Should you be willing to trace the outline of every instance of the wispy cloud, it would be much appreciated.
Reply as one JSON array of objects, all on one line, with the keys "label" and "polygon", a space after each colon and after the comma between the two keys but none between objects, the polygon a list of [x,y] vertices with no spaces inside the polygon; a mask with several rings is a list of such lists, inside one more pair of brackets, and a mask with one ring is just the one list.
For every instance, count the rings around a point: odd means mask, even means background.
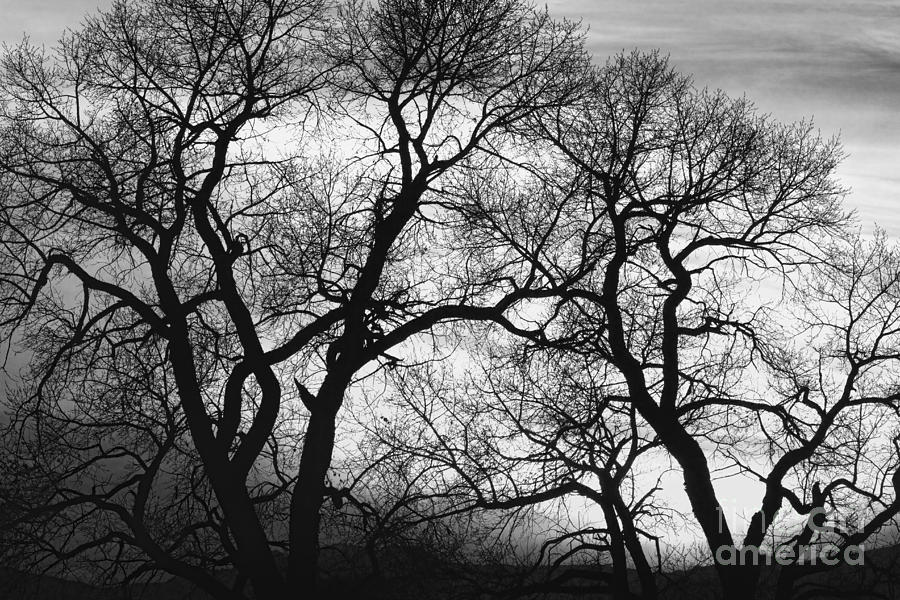
[{"label": "wispy cloud", "polygon": [[555,0],[548,5],[554,15],[583,20],[590,27],[589,46],[598,59],[626,48],[660,48],[681,71],[692,73],[698,85],[724,89],[731,94],[747,94],[762,110],[787,121],[812,116],[825,135],[840,134],[849,155],[838,174],[853,191],[850,200],[865,225],[876,222],[900,238],[900,210],[900,185],[885,183],[900,171],[900,111],[896,109],[900,95],[900,3],[893,0],[843,1],[838,0],[741,2],[730,0],[632,0],[628,2],[583,0]]}]

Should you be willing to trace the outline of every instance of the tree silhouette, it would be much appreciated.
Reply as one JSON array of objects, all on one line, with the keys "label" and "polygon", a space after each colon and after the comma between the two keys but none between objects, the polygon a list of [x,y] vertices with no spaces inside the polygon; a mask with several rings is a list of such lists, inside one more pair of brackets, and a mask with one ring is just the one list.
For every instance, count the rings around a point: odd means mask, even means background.
[{"label": "tree silhouette", "polygon": [[[818,543],[835,555],[874,536],[899,513],[897,386],[898,253],[882,235],[868,241],[854,232],[833,173],[842,152],[808,123],[782,125],[758,114],[748,101],[696,88],[655,53],[618,55],[602,67],[590,66],[578,25],[554,20],[522,0],[358,0],[334,6],[320,0],[137,0],[117,2],[47,50],[24,43],[2,54],[0,101],[0,333],[16,380],[4,401],[0,531],[3,554],[27,570],[54,570],[113,584],[176,575],[215,598],[321,598],[320,543],[345,543],[366,551],[375,578],[400,546],[471,582],[467,592],[509,596],[564,592],[658,597],[661,585],[645,543],[659,541],[664,505],[646,465],[670,456],[683,473],[685,490],[710,555],[728,547],[796,548]],[[740,541],[714,485],[723,468],[759,480],[765,494]],[[715,568],[726,598],[763,595],[762,568],[715,559]],[[778,571],[778,598],[801,594],[818,569],[797,561]],[[865,505],[857,527],[823,531],[822,509],[844,513]],[[596,522],[578,523],[565,513],[579,501],[596,508]],[[518,546],[527,533],[538,545],[531,556]]]},{"label": "tree silhouette", "polygon": [[[540,116],[533,125],[562,151],[583,179],[584,194],[594,199],[595,208],[585,215],[585,226],[603,223],[594,251],[603,254],[593,274],[564,291],[545,328],[556,328],[558,344],[596,355],[614,366],[623,379],[619,388],[683,470],[685,490],[712,555],[722,548],[761,547],[785,499],[798,514],[807,515],[825,501],[847,507],[835,497],[838,490],[858,494],[885,505],[860,532],[844,536],[839,549],[864,540],[897,513],[894,503],[883,503],[885,482],[896,469],[896,450],[868,453],[897,406],[883,370],[893,359],[895,297],[888,249],[869,255],[844,245],[828,252],[833,240],[847,239],[849,219],[840,209],[841,190],[831,176],[840,155],[836,142],[819,139],[809,124],[779,125],[759,116],[745,100],[730,100],[722,94],[696,90],[655,54],[618,56],[596,74],[595,86],[584,103]],[[722,463],[751,473],[765,484],[765,494],[742,542],[737,540],[714,487],[714,472]],[[714,561],[726,598],[754,598],[761,567]],[[878,461],[879,476],[861,485],[863,464]],[[790,289],[796,289],[800,305],[776,301]],[[788,475],[797,480],[794,492],[787,485]],[[812,484],[826,479],[824,491]],[[773,306],[792,312],[773,314]],[[790,351],[799,339],[806,346]]]},{"label": "tree silhouette", "polygon": [[[565,104],[580,89],[577,74],[585,62],[578,31],[520,3],[390,1],[329,7],[319,1],[162,0],[117,4],[63,39],[52,55],[23,43],[3,58],[2,152],[3,326],[8,345],[31,352],[20,393],[11,399],[10,443],[19,463],[43,475],[46,491],[37,503],[16,498],[41,541],[34,562],[83,558],[109,577],[129,578],[160,570],[187,578],[217,598],[243,597],[247,580],[258,598],[314,596],[320,516],[340,408],[353,386],[382,369],[402,366],[405,342],[445,321],[473,318],[505,321],[504,312],[517,302],[561,285],[499,254],[469,266],[463,218],[455,203],[469,183],[515,167],[480,164],[512,147],[513,126],[539,109]],[[235,586],[225,586],[210,571],[228,564],[239,573]],[[287,553],[287,565],[279,565],[278,548]]]},{"label": "tree silhouette", "polygon": [[[628,568],[636,569],[642,598],[655,598],[657,593],[656,578],[641,541],[653,544],[658,538],[651,533],[652,521],[666,514],[653,498],[659,487],[659,477],[651,478],[651,484],[643,488],[633,475],[644,456],[659,448],[659,442],[637,416],[627,398],[607,391],[617,386],[607,364],[558,352],[536,352],[516,343],[498,354],[499,339],[487,354],[472,361],[487,368],[469,383],[433,368],[398,383],[404,421],[398,432],[394,427],[376,428],[376,438],[393,453],[406,457],[418,457],[442,481],[427,498],[441,498],[448,506],[443,510],[419,511],[418,520],[440,518],[441,514],[480,510],[529,518],[512,536],[522,538],[524,529],[539,542],[534,551],[519,558],[520,582],[502,584],[520,594],[571,590],[609,594],[615,598],[630,598]],[[603,524],[580,520],[579,498],[586,501],[602,514]]]}]

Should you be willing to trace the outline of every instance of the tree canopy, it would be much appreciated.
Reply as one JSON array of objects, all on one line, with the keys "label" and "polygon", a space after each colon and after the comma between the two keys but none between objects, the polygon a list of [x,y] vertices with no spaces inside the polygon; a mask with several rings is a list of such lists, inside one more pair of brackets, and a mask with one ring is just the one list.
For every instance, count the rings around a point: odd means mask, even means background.
[{"label": "tree canopy", "polygon": [[[529,594],[593,590],[619,597],[659,597],[665,524],[674,518],[661,492],[660,465],[673,460],[726,598],[754,598],[761,594],[761,568],[721,561],[719,548],[780,547],[809,545],[818,520],[790,529],[777,518],[869,506],[859,528],[832,531],[832,554],[871,538],[900,512],[894,489],[898,480],[898,259],[889,239],[860,237],[834,174],[842,149],[808,123],[782,124],[758,112],[748,100],[697,88],[657,53],[622,53],[600,67],[586,54],[582,29],[519,0],[360,0],[334,5],[318,0],[119,0],[48,49],[25,43],[6,50],[0,62],[0,328],[10,367],[23,363],[5,399],[1,550],[26,569],[58,569],[111,584],[175,575],[215,598],[325,598],[323,545],[364,549],[369,570],[381,578],[401,544],[443,557],[445,569],[474,564],[468,576],[481,592]],[[763,496],[743,535],[724,515],[715,480],[722,469],[762,482]],[[787,599],[813,570],[797,561],[780,569],[777,592]],[[574,506],[587,506],[588,524],[570,516]]]}]

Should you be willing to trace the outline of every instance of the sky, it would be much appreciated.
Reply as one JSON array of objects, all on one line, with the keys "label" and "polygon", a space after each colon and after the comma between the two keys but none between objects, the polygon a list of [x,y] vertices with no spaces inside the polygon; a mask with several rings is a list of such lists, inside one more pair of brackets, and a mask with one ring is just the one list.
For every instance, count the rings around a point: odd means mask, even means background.
[{"label": "sky", "polygon": [[839,134],[848,155],[838,172],[839,179],[851,190],[847,205],[857,210],[860,224],[869,231],[874,223],[900,239],[900,46],[900,3],[896,0],[849,1],[845,0],[742,1],[728,0],[637,0],[617,2],[589,0],[552,0],[547,7],[554,16],[580,20],[589,28],[588,43],[595,60],[601,61],[613,53],[634,48],[659,48],[681,72],[692,74],[698,87],[720,88],[732,95],[745,95],[763,111],[784,122],[812,118],[825,137]]},{"label": "sky", "polygon": [[[855,209],[864,232],[878,226],[900,241],[900,25],[900,0],[737,1],[733,0],[635,0],[615,2],[604,0],[551,0],[547,6],[552,16],[581,21],[588,29],[588,47],[599,63],[615,52],[636,48],[661,50],[680,72],[692,74],[698,87],[720,88],[734,96],[747,95],[761,110],[784,122],[812,117],[824,136],[840,135],[847,157],[836,175],[850,190],[846,206]],[[0,40],[13,44],[27,32],[34,42],[51,44],[66,27],[76,27],[84,15],[110,2],[103,0],[0,0]],[[722,485],[735,485],[724,493],[725,500],[741,498],[748,490],[738,483]],[[672,489],[681,488],[673,481]]]},{"label": "sky", "polygon": [[[867,231],[877,224],[895,238],[900,238],[900,101],[900,0],[807,0],[747,2],[743,0],[551,0],[547,6],[553,16],[579,20],[589,29],[588,44],[597,62],[616,52],[636,48],[661,50],[681,72],[692,74],[698,87],[720,88],[733,95],[746,95],[763,111],[784,122],[812,117],[825,136],[840,134],[847,156],[838,173],[840,180],[851,189],[848,206],[857,210],[861,226]],[[0,0],[0,40],[9,43],[18,41],[26,31],[35,42],[52,43],[66,27],[77,26],[83,16],[110,0]]]}]

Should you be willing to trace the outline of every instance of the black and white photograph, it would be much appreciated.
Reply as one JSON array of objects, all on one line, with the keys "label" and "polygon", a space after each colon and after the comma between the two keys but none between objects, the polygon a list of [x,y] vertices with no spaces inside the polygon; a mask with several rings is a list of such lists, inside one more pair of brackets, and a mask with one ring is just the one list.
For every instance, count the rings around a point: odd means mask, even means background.
[{"label": "black and white photograph", "polygon": [[0,600],[900,600],[900,0],[769,0],[221,0],[1,0],[0,5]]}]

